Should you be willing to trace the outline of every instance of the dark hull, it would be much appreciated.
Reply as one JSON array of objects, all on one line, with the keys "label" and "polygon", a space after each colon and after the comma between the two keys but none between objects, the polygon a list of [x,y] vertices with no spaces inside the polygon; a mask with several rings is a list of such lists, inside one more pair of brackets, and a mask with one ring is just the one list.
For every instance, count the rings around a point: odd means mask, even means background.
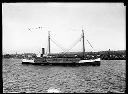
[{"label": "dark hull", "polygon": [[39,65],[46,65],[59,66],[100,66],[100,61],[96,61],[94,62],[79,63],[46,63],[48,62],[40,63],[34,63],[26,62],[22,62],[22,64],[26,64]]},{"label": "dark hull", "polygon": [[26,62],[22,62],[22,64],[26,64],[37,65],[41,65],[43,63],[36,63]]}]

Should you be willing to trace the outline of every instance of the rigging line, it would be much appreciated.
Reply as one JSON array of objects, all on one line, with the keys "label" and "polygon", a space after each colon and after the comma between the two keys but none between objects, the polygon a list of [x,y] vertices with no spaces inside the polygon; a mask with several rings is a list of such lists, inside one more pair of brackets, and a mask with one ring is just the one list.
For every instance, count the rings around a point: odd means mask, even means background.
[{"label": "rigging line", "polygon": [[52,40],[53,40],[59,45],[62,47],[52,36],[50,36]]},{"label": "rigging line", "polygon": [[69,48],[67,52],[73,48],[80,40],[81,42],[82,36],[81,34],[80,38],[77,38],[79,39],[75,41],[73,45]]},{"label": "rigging line", "polygon": [[93,48],[89,41],[86,39],[88,43],[89,43],[92,48]]},{"label": "rigging line", "polygon": [[[70,50],[78,44],[77,42],[71,49],[68,50]],[[66,52],[65,51],[64,55],[67,54],[67,52],[69,52],[69,51]]]},{"label": "rigging line", "polygon": [[58,43],[53,37],[50,38],[62,49],[66,51],[65,47],[64,49],[63,46]]},{"label": "rigging line", "polygon": [[64,51],[65,55],[68,51],[69,53],[69,50],[70,50],[77,45],[77,44],[80,40],[81,42],[82,34],[79,39],[70,47],[70,49],[67,50],[67,51],[62,48],[64,47],[61,47],[56,43],[53,37],[51,35],[52,39],[51,38],[52,41],[53,42],[58,46],[59,46],[59,48],[60,48]]},{"label": "rigging line", "polygon": [[[51,35],[50,33],[51,38],[59,45],[62,46],[60,47],[66,50],[67,49],[63,48],[63,46],[56,41]],[[52,33],[52,35],[53,35],[53,34]]]},{"label": "rigging line", "polygon": [[91,47],[94,49],[93,47],[87,38],[84,36]]},{"label": "rigging line", "polygon": [[57,44],[56,43],[56,42],[51,39],[51,41],[64,51],[66,51],[64,49]]},{"label": "rigging line", "polygon": [[93,47],[86,37],[85,37],[90,46],[94,49]]},{"label": "rigging line", "polygon": [[[70,46],[69,49],[66,49],[62,47],[64,46],[60,46],[64,49],[65,49],[65,53],[66,51],[69,52],[68,50],[69,50],[78,42],[80,41],[78,40],[82,37],[82,33],[80,37],[80,38],[79,38],[73,43],[74,44]],[[54,39],[53,36],[52,38]],[[53,34],[52,33],[52,35],[53,35]],[[57,43],[58,43],[58,42],[57,41]]]},{"label": "rigging line", "polygon": [[[73,46],[74,48],[74,44],[75,46],[77,42],[79,42],[80,39],[81,40],[82,36],[82,33],[80,37],[81,38],[78,38],[78,40],[76,40],[72,46],[69,47],[71,48],[67,49],[63,48],[63,46],[60,47],[64,49],[66,50],[64,51],[65,53],[68,52],[70,52],[68,51],[72,49]],[[51,36],[54,41],[56,40]],[[56,42],[56,43],[60,44],[57,42]],[[51,35],[51,34],[50,33],[50,35]],[[53,34],[52,33],[52,35],[53,35]]]},{"label": "rigging line", "polygon": [[55,41],[51,40],[54,44],[56,44],[57,47],[61,48],[61,50],[65,51],[63,48],[58,45]]},{"label": "rigging line", "polygon": [[77,45],[79,41],[81,41],[82,38],[80,38],[72,47],[72,48],[70,48],[67,52],[63,53],[65,54],[70,51],[70,50]]},{"label": "rigging line", "polygon": [[82,38],[81,38],[72,46],[73,47],[68,50],[70,50],[77,45],[78,42],[81,41]]}]

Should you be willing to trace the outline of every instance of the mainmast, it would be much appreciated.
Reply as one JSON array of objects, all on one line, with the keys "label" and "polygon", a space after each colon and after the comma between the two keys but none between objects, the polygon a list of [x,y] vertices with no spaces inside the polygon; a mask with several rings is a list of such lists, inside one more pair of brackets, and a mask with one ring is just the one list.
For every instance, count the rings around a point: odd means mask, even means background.
[{"label": "mainmast", "polygon": [[49,55],[50,53],[50,31],[48,31],[48,44],[49,48],[48,46],[49,50]]},{"label": "mainmast", "polygon": [[82,32],[83,36],[82,34],[83,42],[83,59],[85,56],[85,49],[84,38],[84,30],[82,28]]}]

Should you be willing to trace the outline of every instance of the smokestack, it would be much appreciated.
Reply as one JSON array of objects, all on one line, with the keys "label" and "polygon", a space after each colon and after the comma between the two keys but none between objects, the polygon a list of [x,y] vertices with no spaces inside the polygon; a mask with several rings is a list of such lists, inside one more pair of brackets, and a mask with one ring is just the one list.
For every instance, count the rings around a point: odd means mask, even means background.
[{"label": "smokestack", "polygon": [[43,47],[42,49],[42,54],[46,53],[45,52],[45,49]]},{"label": "smokestack", "polygon": [[43,57],[44,52],[45,54],[45,49],[43,48],[42,47],[42,52],[41,57]]}]

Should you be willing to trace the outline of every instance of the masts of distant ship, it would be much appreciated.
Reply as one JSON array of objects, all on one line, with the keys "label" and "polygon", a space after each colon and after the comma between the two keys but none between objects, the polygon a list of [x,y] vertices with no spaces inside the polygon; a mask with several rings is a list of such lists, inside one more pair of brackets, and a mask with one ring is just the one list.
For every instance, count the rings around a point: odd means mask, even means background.
[{"label": "masts of distant ship", "polygon": [[48,43],[49,53],[50,55],[50,31],[48,31]]},{"label": "masts of distant ship", "polygon": [[84,30],[82,28],[82,32],[83,36],[82,34],[83,42],[83,60],[85,56],[85,49],[84,38]]}]

